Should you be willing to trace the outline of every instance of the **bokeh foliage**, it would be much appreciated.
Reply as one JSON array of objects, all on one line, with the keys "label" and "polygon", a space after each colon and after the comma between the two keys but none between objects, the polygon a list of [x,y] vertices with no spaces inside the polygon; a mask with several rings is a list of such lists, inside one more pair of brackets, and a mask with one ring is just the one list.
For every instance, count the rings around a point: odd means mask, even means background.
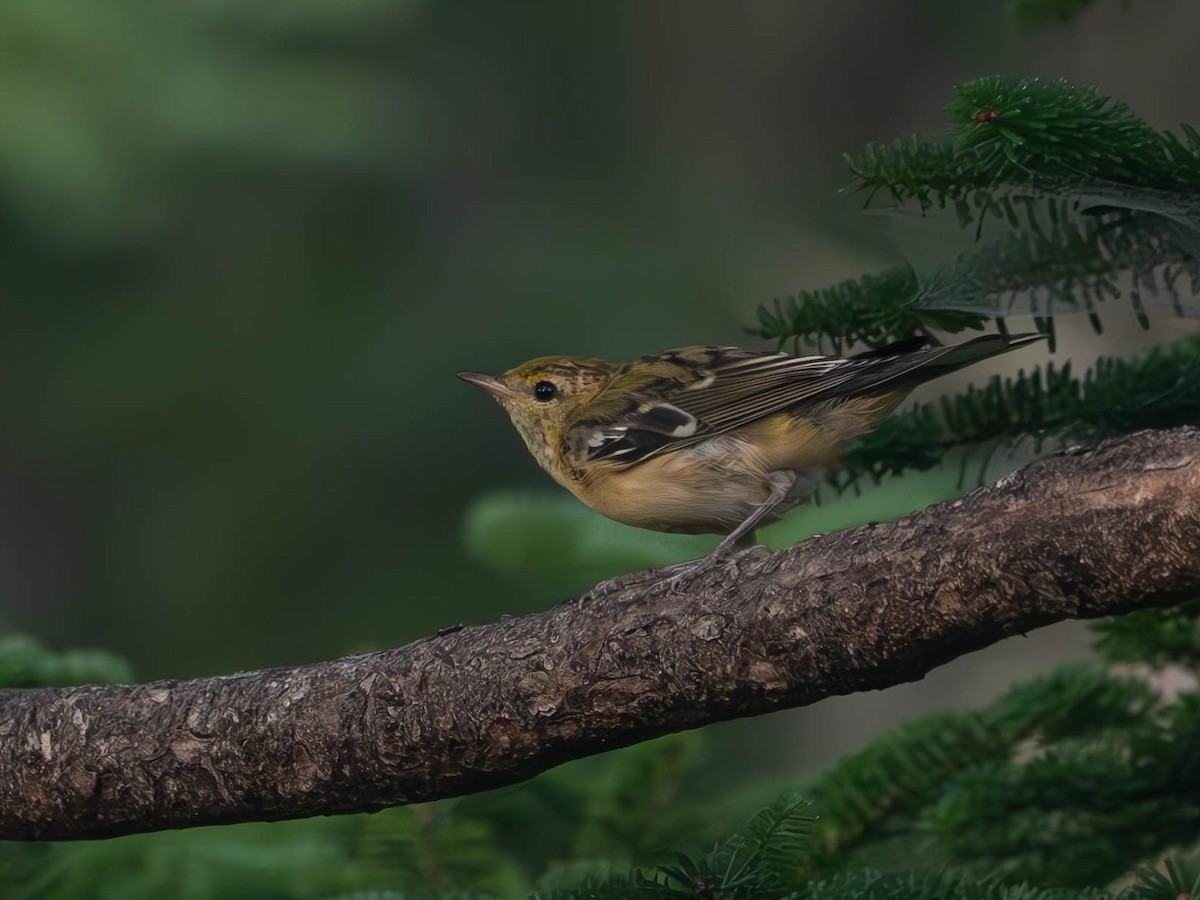
[{"label": "bokeh foliage", "polygon": [[[710,339],[726,280],[700,216],[656,217],[657,192],[699,184],[669,181],[675,161],[639,170],[648,186],[640,204],[609,192],[616,171],[637,162],[622,141],[625,111],[612,97],[626,60],[601,48],[627,24],[615,12],[473,8],[477,31],[464,26],[453,4],[367,0],[256,5],[194,0],[165,6],[129,0],[90,9],[61,0],[22,0],[6,9],[0,84],[0,252],[9,296],[39,301],[1,306],[6,437],[0,463],[11,511],[0,526],[33,559],[31,581],[60,585],[34,601],[86,596],[61,625],[21,602],[20,579],[9,584],[5,619],[126,651],[56,651],[17,633],[0,640],[0,686],[62,685],[285,660],[335,647],[389,644],[445,623],[421,598],[487,589],[497,609],[530,602],[526,580],[490,577],[559,561],[545,596],[560,596],[608,572],[696,554],[702,544],[635,539],[556,506],[494,493],[477,504],[466,529],[478,571],[457,567],[459,512],[492,483],[479,459],[517,469],[521,451],[492,439],[498,419],[469,432],[443,428],[449,371],[543,352],[568,307],[582,335],[630,350]],[[517,789],[368,816],[163,833],[88,844],[0,845],[0,896],[18,898],[309,898],[722,896],[767,897],[1172,898],[1200,893],[1195,796],[1197,609],[1191,604],[1105,623],[1096,665],[1055,669],[976,712],[940,713],[906,723],[812,779],[734,789],[729,764],[690,734],[567,765]],[[901,221],[923,239],[908,265],[795,297],[759,313],[763,336],[838,351],[928,329],[950,334],[984,327],[993,314],[1091,309],[1117,291],[1140,304],[1135,276],[1156,269],[1141,293],[1175,302],[1170,287],[1194,277],[1194,207],[1172,205],[1170,195],[1194,189],[1196,132],[1159,133],[1094,90],[1063,83],[983,79],[960,88],[946,139],[873,146],[853,157],[858,182],[923,206],[933,230]],[[1024,434],[1033,442],[1195,420],[1195,341],[1099,365],[1083,378],[1051,366],[896,418],[851,455],[849,472],[875,477],[929,468],[960,444],[983,449]],[[1060,21],[1090,5],[1086,0],[1014,0],[1008,6],[1027,25]],[[496,185],[498,159],[532,155],[546,182]],[[1028,225],[1070,221],[1055,241],[1007,240]],[[586,170],[596,196],[554,186],[571,169]],[[429,73],[489,91],[427,91]],[[453,248],[453,265],[431,268],[434,237]],[[225,643],[187,647],[216,621]],[[687,318],[650,299],[687,296]],[[972,177],[957,183],[936,177],[948,161]],[[528,108],[505,102],[513,91],[538,97]],[[69,546],[82,533],[106,535],[99,545]],[[1073,137],[1045,151],[1060,123]],[[632,245],[643,259],[612,270]],[[541,281],[518,281],[536,259]],[[1046,274],[1065,249],[1069,270]],[[1077,156],[1113,137],[1107,153]]]}]

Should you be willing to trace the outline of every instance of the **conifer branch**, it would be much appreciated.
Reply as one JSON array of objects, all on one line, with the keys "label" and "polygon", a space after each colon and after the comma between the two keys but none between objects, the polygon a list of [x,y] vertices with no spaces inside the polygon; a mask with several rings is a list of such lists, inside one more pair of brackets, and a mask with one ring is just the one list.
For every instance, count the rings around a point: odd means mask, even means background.
[{"label": "conifer branch", "polygon": [[942,462],[947,450],[961,446],[991,445],[1028,436],[1041,444],[1049,439],[1093,441],[1106,436],[1144,428],[1172,428],[1200,421],[1200,338],[1187,338],[1130,360],[1102,358],[1079,379],[1073,375],[1069,363],[1056,368],[1052,363],[1012,377],[993,376],[983,387],[917,407],[884,420],[876,430],[858,440],[846,454],[841,468],[829,476],[839,490],[866,476],[876,480],[910,470],[926,470]]},{"label": "conifer branch", "polygon": [[986,318],[1028,314],[1043,318],[1065,312],[1087,311],[1099,331],[1098,303],[1125,295],[1145,326],[1145,296],[1162,298],[1177,316],[1200,316],[1200,131],[1183,124],[1177,133],[1157,131],[1123,105],[1091,88],[1060,81],[990,77],[959,84],[947,108],[949,131],[937,139],[912,138],[868,146],[846,158],[852,177],[851,189],[866,195],[866,207],[886,200],[882,210],[911,266],[813,291],[759,308],[757,333],[777,341],[881,344],[926,328],[954,331],[981,327]]},{"label": "conifer branch", "polygon": [[771,308],[760,305],[757,312],[759,324],[754,333],[777,342],[780,347],[790,342],[797,351],[801,343],[810,344],[822,352],[842,354],[855,344],[878,347],[928,329],[956,333],[969,329],[982,330],[988,319],[983,315],[955,310],[929,308],[918,303],[918,285],[915,274],[909,267],[898,267],[877,275],[867,275],[821,289],[800,291],[796,295],[774,300]]},{"label": "conifer branch", "polygon": [[1092,88],[1061,81],[993,76],[959,84],[947,109],[952,131],[950,138],[926,142],[916,139],[869,145],[860,154],[846,156],[858,190],[870,193],[886,191],[897,205],[915,198],[923,210],[973,198],[976,191],[1028,186],[1038,193],[1079,193],[1090,184],[1156,191],[1155,206],[1165,197],[1175,199],[1183,210],[1195,210],[1189,200],[1200,186],[1200,136],[1192,126],[1182,126],[1181,136],[1154,130],[1125,106]]},{"label": "conifer branch", "polygon": [[704,572],[678,590],[652,577],[523,618],[446,631],[397,650],[312,665],[181,682],[0,691],[0,838],[28,840],[97,837],[194,825],[360,811],[469,793],[519,781],[558,763],[707,723],[815,702],[824,697],[915,680],[942,663],[1011,635],[1066,618],[1090,618],[1183,601],[1200,593],[1200,429],[1141,433],[1036,462],[1005,481],[892,523],[821,536],[779,553]]},{"label": "conifer branch", "polygon": [[[896,237],[922,250],[910,253],[920,285],[917,306],[1005,315],[1013,312],[1041,315],[1084,309],[1094,314],[1096,302],[1120,294],[1121,277],[1133,280],[1128,297],[1145,323],[1142,294],[1167,295],[1178,315],[1195,315],[1200,282],[1200,133],[1185,124],[1177,134],[1156,131],[1123,105],[1091,88],[1060,81],[990,77],[959,84],[947,109],[952,133],[941,140],[872,145],[848,160],[857,188],[871,198],[882,191],[899,207],[914,201],[923,213],[953,207],[960,236],[955,241],[936,220],[909,218]],[[932,255],[929,249],[940,239],[945,245]]]}]

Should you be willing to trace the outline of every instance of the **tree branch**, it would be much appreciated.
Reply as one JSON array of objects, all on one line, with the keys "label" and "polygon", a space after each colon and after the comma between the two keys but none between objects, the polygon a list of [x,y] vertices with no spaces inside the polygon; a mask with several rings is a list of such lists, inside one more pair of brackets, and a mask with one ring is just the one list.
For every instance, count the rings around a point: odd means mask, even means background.
[{"label": "tree branch", "polygon": [[1143,433],[1040,461],[1000,483],[891,523],[821,536],[781,552],[701,575],[679,592],[648,581],[605,596],[589,595],[535,615],[441,633],[396,650],[312,665],[179,682],[0,691],[0,837],[14,839],[85,838],[196,825],[352,812],[463,794],[520,781],[564,761],[707,723],[815,702],[821,698],[915,680],[942,663],[1011,635],[1066,618],[1098,617],[1187,599],[1200,593],[1200,428]]}]

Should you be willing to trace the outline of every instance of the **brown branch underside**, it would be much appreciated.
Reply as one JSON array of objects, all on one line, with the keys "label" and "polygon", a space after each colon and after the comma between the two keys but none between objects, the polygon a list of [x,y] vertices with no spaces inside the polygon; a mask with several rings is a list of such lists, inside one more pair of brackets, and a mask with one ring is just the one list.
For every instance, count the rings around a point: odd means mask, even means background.
[{"label": "brown branch underside", "polygon": [[396,650],[324,663],[181,682],[0,691],[0,839],[93,838],[183,826],[360,811],[468,793],[519,781],[564,761],[710,722],[811,703],[822,698],[914,680],[942,663],[1011,635],[1066,618],[1097,617],[1184,599],[1200,592],[1200,429],[1143,433],[1038,462],[999,484],[893,522],[818,537],[781,552],[701,575],[676,593],[661,585],[632,585],[608,596],[585,596],[542,613],[432,636]]}]

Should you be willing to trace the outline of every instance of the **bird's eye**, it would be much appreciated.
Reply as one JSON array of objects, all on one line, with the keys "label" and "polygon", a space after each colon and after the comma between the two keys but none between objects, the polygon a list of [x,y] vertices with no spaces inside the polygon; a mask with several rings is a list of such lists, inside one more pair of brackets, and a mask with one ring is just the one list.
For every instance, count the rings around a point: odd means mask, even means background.
[{"label": "bird's eye", "polygon": [[534,395],[537,400],[545,402],[553,399],[556,395],[558,390],[556,385],[549,381],[544,380],[537,382],[534,386]]}]

